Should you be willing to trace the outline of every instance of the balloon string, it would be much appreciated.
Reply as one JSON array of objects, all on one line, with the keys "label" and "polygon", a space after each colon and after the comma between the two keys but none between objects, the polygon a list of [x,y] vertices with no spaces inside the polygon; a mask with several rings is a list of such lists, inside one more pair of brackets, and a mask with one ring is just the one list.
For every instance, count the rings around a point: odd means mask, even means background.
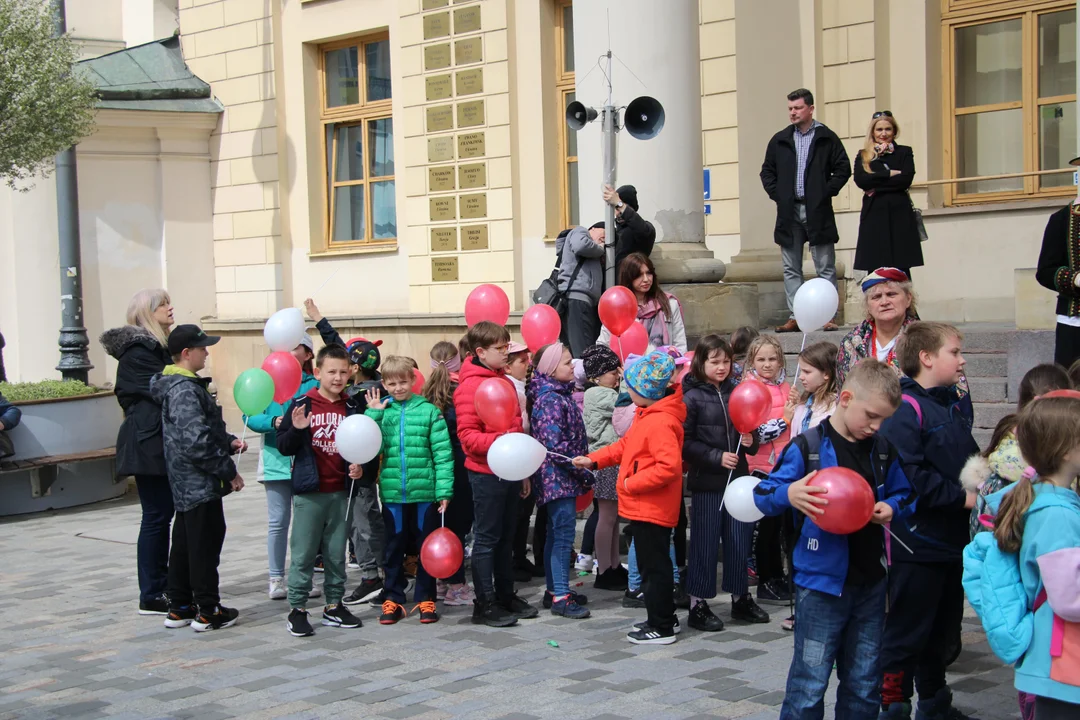
[{"label": "balloon string", "polygon": [[244,424],[242,434],[240,439],[241,443],[241,448],[237,454],[243,454],[243,444],[246,436],[247,426],[245,422]]},{"label": "balloon string", "polygon": [[[353,491],[355,487],[355,478],[350,478],[351,481],[350,484],[349,496],[347,504],[347,509],[345,517],[347,527],[349,524],[349,520],[351,511],[351,507],[353,496]],[[346,546],[348,544],[346,540]]]},{"label": "balloon string", "polygon": [[[547,454],[566,460],[572,463],[574,459],[568,456],[548,450]],[[595,471],[589,468],[576,468],[585,470],[595,475]]]},{"label": "balloon string", "polygon": [[340,270],[340,267],[329,276],[323,282],[315,291],[310,294],[313,299],[325,286]]},{"label": "balloon string", "polygon": [[444,511],[439,513],[441,520],[441,527],[445,529],[445,509]]},{"label": "balloon string", "polygon": [[893,533],[890,528],[886,525],[881,525],[891,537],[905,549],[910,553],[908,554],[914,554],[910,547],[908,546]]}]

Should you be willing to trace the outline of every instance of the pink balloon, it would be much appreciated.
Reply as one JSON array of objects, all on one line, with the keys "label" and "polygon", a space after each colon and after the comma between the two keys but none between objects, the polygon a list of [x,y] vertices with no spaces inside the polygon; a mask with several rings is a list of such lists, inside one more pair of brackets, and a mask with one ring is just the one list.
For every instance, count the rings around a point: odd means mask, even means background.
[{"label": "pink balloon", "polygon": [[634,321],[624,333],[618,336],[613,336],[609,344],[623,363],[630,354],[640,355],[644,354],[648,347],[649,341],[648,334],[642,323]]},{"label": "pink balloon", "polygon": [[421,547],[420,560],[425,571],[432,577],[440,579],[448,578],[460,568],[463,560],[463,547],[461,541],[449,528],[441,527],[430,533]]},{"label": "pink balloon", "polygon": [[694,351],[688,351],[684,357],[689,361],[677,367],[676,374],[672,383],[680,383],[690,371],[694,355]]},{"label": "pink balloon", "polygon": [[478,414],[487,427],[487,430],[500,433],[508,431],[513,424],[514,419],[520,415],[517,393],[510,381],[504,378],[491,377],[481,382],[477,389],[474,404]]},{"label": "pink balloon", "polygon": [[491,321],[498,325],[505,325],[508,321],[510,310],[510,304],[507,295],[500,287],[490,284],[484,284],[478,286],[471,291],[466,301],[465,308],[465,316],[468,327],[482,321]]},{"label": "pink balloon", "polygon": [[425,377],[419,370],[414,368],[414,377],[415,379],[411,389],[414,394],[420,394],[422,391],[425,384]]},{"label": "pink balloon", "polygon": [[741,433],[748,433],[760,426],[767,418],[772,405],[772,395],[762,382],[754,380],[744,380],[732,391],[728,405],[730,418],[734,427]]},{"label": "pink balloon", "polygon": [[542,347],[558,340],[561,330],[561,320],[556,310],[549,305],[537,304],[531,307],[524,313],[521,324],[521,334],[530,351],[535,352]]},{"label": "pink balloon", "polygon": [[598,313],[603,325],[614,337],[624,334],[634,322],[637,316],[638,306],[634,293],[629,289],[623,286],[614,286],[605,291],[601,297],[598,307]]},{"label": "pink balloon", "polygon": [[284,403],[293,397],[299,388],[302,378],[302,369],[295,357],[289,352],[279,351],[270,354],[261,365],[262,369],[270,375],[274,382],[274,401],[278,403]]}]

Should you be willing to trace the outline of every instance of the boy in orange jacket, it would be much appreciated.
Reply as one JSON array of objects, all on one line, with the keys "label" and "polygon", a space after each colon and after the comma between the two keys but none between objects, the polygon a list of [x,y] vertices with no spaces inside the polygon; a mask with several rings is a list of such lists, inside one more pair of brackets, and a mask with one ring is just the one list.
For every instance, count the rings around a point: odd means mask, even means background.
[{"label": "boy in orange jacket", "polygon": [[674,644],[679,626],[673,599],[674,570],[668,551],[672,530],[677,525],[682,497],[682,468],[683,424],[687,416],[680,385],[669,395],[668,388],[676,369],[673,359],[665,353],[653,351],[632,364],[624,371],[624,380],[636,408],[634,421],[626,435],[618,441],[589,455],[574,458],[576,467],[596,469],[620,465],[617,487],[620,515],[628,519],[635,544],[647,612],[647,621],[638,625],[626,637],[634,644]]}]

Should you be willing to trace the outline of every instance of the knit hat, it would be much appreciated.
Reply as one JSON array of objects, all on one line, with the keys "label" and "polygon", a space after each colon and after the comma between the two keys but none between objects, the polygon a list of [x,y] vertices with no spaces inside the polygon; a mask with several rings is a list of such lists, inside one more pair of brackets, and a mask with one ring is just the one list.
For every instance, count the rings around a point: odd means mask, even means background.
[{"label": "knit hat", "polygon": [[588,378],[598,378],[608,372],[619,369],[620,364],[618,356],[607,346],[598,344],[586,348],[582,357],[585,373]]},{"label": "knit hat", "polygon": [[632,185],[625,185],[618,188],[616,192],[621,200],[636,211],[639,209],[639,206],[636,187]]},{"label": "knit hat", "polygon": [[359,367],[366,372],[373,372],[378,369],[381,363],[381,356],[378,347],[382,344],[381,340],[373,341],[369,341],[363,338],[356,338],[349,342],[347,349],[349,353],[351,362]]},{"label": "knit hat", "polygon": [[665,391],[675,372],[676,368],[675,362],[669,355],[654,350],[638,360],[625,370],[624,379],[628,387],[642,397],[653,400],[661,400],[665,395]]},{"label": "knit hat", "polygon": [[871,288],[876,285],[885,282],[896,282],[901,283],[910,281],[908,275],[901,270],[891,267],[882,267],[867,275],[863,280],[861,284],[861,289],[865,293]]},{"label": "knit hat", "polygon": [[588,229],[591,229],[606,228],[606,224],[605,221],[600,221],[595,223]]}]

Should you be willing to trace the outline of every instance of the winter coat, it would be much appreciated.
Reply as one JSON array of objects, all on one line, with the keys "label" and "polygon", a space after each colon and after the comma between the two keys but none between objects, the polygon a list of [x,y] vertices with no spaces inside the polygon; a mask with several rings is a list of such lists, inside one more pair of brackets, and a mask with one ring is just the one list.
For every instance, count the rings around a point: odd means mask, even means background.
[{"label": "winter coat", "polygon": [[[863,192],[857,245],[853,267],[869,272],[881,267],[911,268],[924,265],[920,237],[912,204],[908,191],[915,174],[915,167],[912,148],[896,144],[893,152],[870,162],[871,172],[865,171],[860,152],[854,160],[854,182]],[[890,170],[898,170],[901,174],[893,176]]]},{"label": "winter coat", "polygon": [[624,204],[621,215],[617,217],[615,223],[616,245],[615,260],[616,276],[618,276],[618,270],[624,258],[630,254],[637,252],[649,256],[655,244],[656,232],[653,224],[644,220],[636,210],[628,204]]},{"label": "winter coat", "polygon": [[[472,357],[463,364],[459,374],[459,384],[454,393],[454,402],[457,418],[457,435],[466,456],[465,465],[467,469],[480,473],[493,474],[486,461],[488,451],[491,445],[504,432],[496,432],[488,429],[479,416],[475,407],[476,392],[480,384],[489,378],[498,378],[509,383],[504,370],[495,371],[483,365],[477,357]],[[518,414],[507,432],[522,432],[521,418]]]},{"label": "winter coat", "polygon": [[[648,312],[644,306],[639,305],[637,318],[643,325],[648,333],[649,341],[645,354],[661,346],[669,345],[677,348],[683,353],[687,352],[687,343],[685,326],[680,303],[674,295],[665,292],[669,304],[670,318],[657,308],[654,312]],[[603,325],[596,344],[611,346],[612,333]]]},{"label": "winter coat", "polygon": [[1006,432],[999,443],[985,459],[982,454],[972,455],[965,464],[960,477],[962,485],[967,492],[973,492],[977,494],[976,506],[971,510],[969,521],[969,531],[972,538],[977,534],[992,529],[982,522],[982,516],[989,513],[987,497],[1020,480],[1028,469],[1028,465],[1021,455],[1014,429]]},{"label": "winter coat", "polygon": [[617,484],[619,515],[629,520],[652,523],[663,527],[674,528],[678,522],[682,500],[682,453],[684,434],[683,426],[687,413],[681,386],[672,393],[648,407],[637,407],[634,421],[625,437],[610,445],[588,455],[600,469],[618,465],[620,469]]},{"label": "winter coat", "polygon": [[617,436],[621,438],[625,436],[631,427],[637,409],[632,400],[628,392],[620,392],[616,400],[612,416],[612,424]]},{"label": "winter coat", "polygon": [[614,389],[598,385],[587,389],[584,395],[583,418],[587,435],[589,453],[598,450],[617,441],[619,436],[615,429],[613,422],[613,417],[619,392]]},{"label": "winter coat", "polygon": [[750,471],[759,471],[767,474],[772,470],[783,449],[787,444],[790,438],[790,429],[783,420],[784,409],[791,388],[785,381],[778,384],[757,380],[752,372],[747,372],[743,381],[754,380],[763,383],[768,390],[772,399],[771,407],[766,421],[763,426],[771,421],[784,423],[782,432],[775,438],[765,441],[760,440],[760,430],[752,432],[759,440],[757,452],[747,453],[748,466]]},{"label": "winter coat", "polygon": [[109,355],[119,360],[114,391],[125,416],[119,430],[116,445],[116,472],[118,476],[137,475],[150,475],[165,476],[167,472],[162,433],[162,408],[153,397],[150,388],[151,379],[162,372],[172,361],[167,351],[154,336],[141,327],[128,325],[106,331],[98,340]]},{"label": "winter coat", "polygon": [[[701,382],[688,373],[683,380],[683,394],[686,407],[685,436],[683,447],[683,460],[688,465],[687,486],[691,492],[724,492],[729,477],[738,478],[749,474],[747,455],[755,453],[759,445],[756,433],[751,433],[753,440],[751,447],[740,449],[741,434],[731,424],[727,406],[732,392],[738,383],[727,377],[718,390],[712,384]],[[739,452],[739,460],[733,473],[721,466],[723,452]]]},{"label": "winter coat", "polygon": [[[838,195],[850,177],[851,166],[843,144],[834,132],[822,124],[817,124],[814,137],[807,160],[804,181],[807,231],[810,245],[835,244],[839,239],[831,198]],[[765,192],[777,205],[777,217],[774,230],[774,242],[784,247],[794,247],[794,226],[797,221],[795,208],[796,168],[796,153],[794,141],[795,126],[791,125],[773,136],[768,145],[760,176]]]},{"label": "winter coat", "polygon": [[[286,408],[276,432],[276,446],[281,455],[293,458],[291,478],[294,493],[299,494],[319,492],[320,481],[315,452],[312,446],[312,435],[309,428],[297,429],[292,425],[292,412],[296,406],[305,406],[309,415],[311,411],[310,393],[319,391],[315,388],[304,395],[294,398]],[[357,414],[358,409],[355,403],[346,401],[345,406],[346,417]],[[344,470],[347,476],[349,463],[342,458]]]},{"label": "winter coat", "polygon": [[1051,214],[1045,228],[1036,271],[1036,278],[1039,284],[1058,293],[1055,314],[1070,317],[1080,317],[1080,289],[1075,284],[1076,277],[1080,274],[1080,228],[1074,229],[1076,223],[1080,221],[1080,205],[1073,203]]},{"label": "winter coat", "polygon": [[[595,243],[585,227],[574,227],[564,238],[556,239],[556,252],[563,258],[559,269],[558,288],[567,294],[568,298],[588,302],[595,306],[599,301],[604,285],[603,259],[606,251],[604,245]],[[574,279],[573,287],[569,286],[571,277],[579,264],[583,265]]]},{"label": "winter coat", "polygon": [[[582,416],[572,397],[574,387],[573,382],[562,383],[547,375],[537,373],[530,379],[526,391],[532,407],[530,418],[533,436],[550,451],[572,458],[588,453],[588,440]],[[593,476],[589,471],[572,467],[570,460],[548,454],[539,470],[539,481],[536,490],[536,503],[541,506],[553,500],[578,496],[584,494],[592,484]]]},{"label": "winter coat", "polygon": [[156,403],[161,407],[165,463],[176,512],[183,512],[231,493],[231,482],[238,474],[231,456],[233,452],[231,445],[237,438],[227,432],[220,408],[206,388],[212,381],[171,364],[150,380],[150,391]]},{"label": "winter coat", "polygon": [[12,429],[20,423],[22,414],[20,409],[7,400],[0,393],[0,422],[3,426],[3,430],[7,431]]},{"label": "winter coat", "polygon": [[384,504],[425,503],[452,499],[454,483],[454,455],[446,422],[441,412],[421,395],[414,395],[403,403],[392,399],[385,409],[368,408],[364,413],[379,425],[383,436],[381,453],[384,459],[379,478],[380,496]]},{"label": "winter coat", "polygon": [[961,471],[970,456],[980,451],[972,435],[973,409],[970,394],[959,397],[955,387],[924,388],[910,378],[904,376],[900,381],[902,393],[918,403],[922,416],[921,423],[912,404],[906,400],[881,426],[878,432],[898,449],[904,468],[918,497],[918,507],[908,522],[893,522],[892,531],[913,551],[894,554],[894,562],[944,562],[960,560],[964,546],[969,542],[969,510],[965,508],[966,494],[960,480]]},{"label": "winter coat", "polygon": [[[284,415],[284,406],[280,403],[273,402],[264,413],[252,416],[243,416],[244,421],[249,429],[262,435],[263,443],[262,456],[264,472],[264,481],[279,481],[290,480],[292,472],[291,461],[278,451],[276,443],[276,429],[273,424],[275,419]],[[303,373],[301,384],[293,399],[300,398],[319,385],[318,381],[311,375]]]}]

